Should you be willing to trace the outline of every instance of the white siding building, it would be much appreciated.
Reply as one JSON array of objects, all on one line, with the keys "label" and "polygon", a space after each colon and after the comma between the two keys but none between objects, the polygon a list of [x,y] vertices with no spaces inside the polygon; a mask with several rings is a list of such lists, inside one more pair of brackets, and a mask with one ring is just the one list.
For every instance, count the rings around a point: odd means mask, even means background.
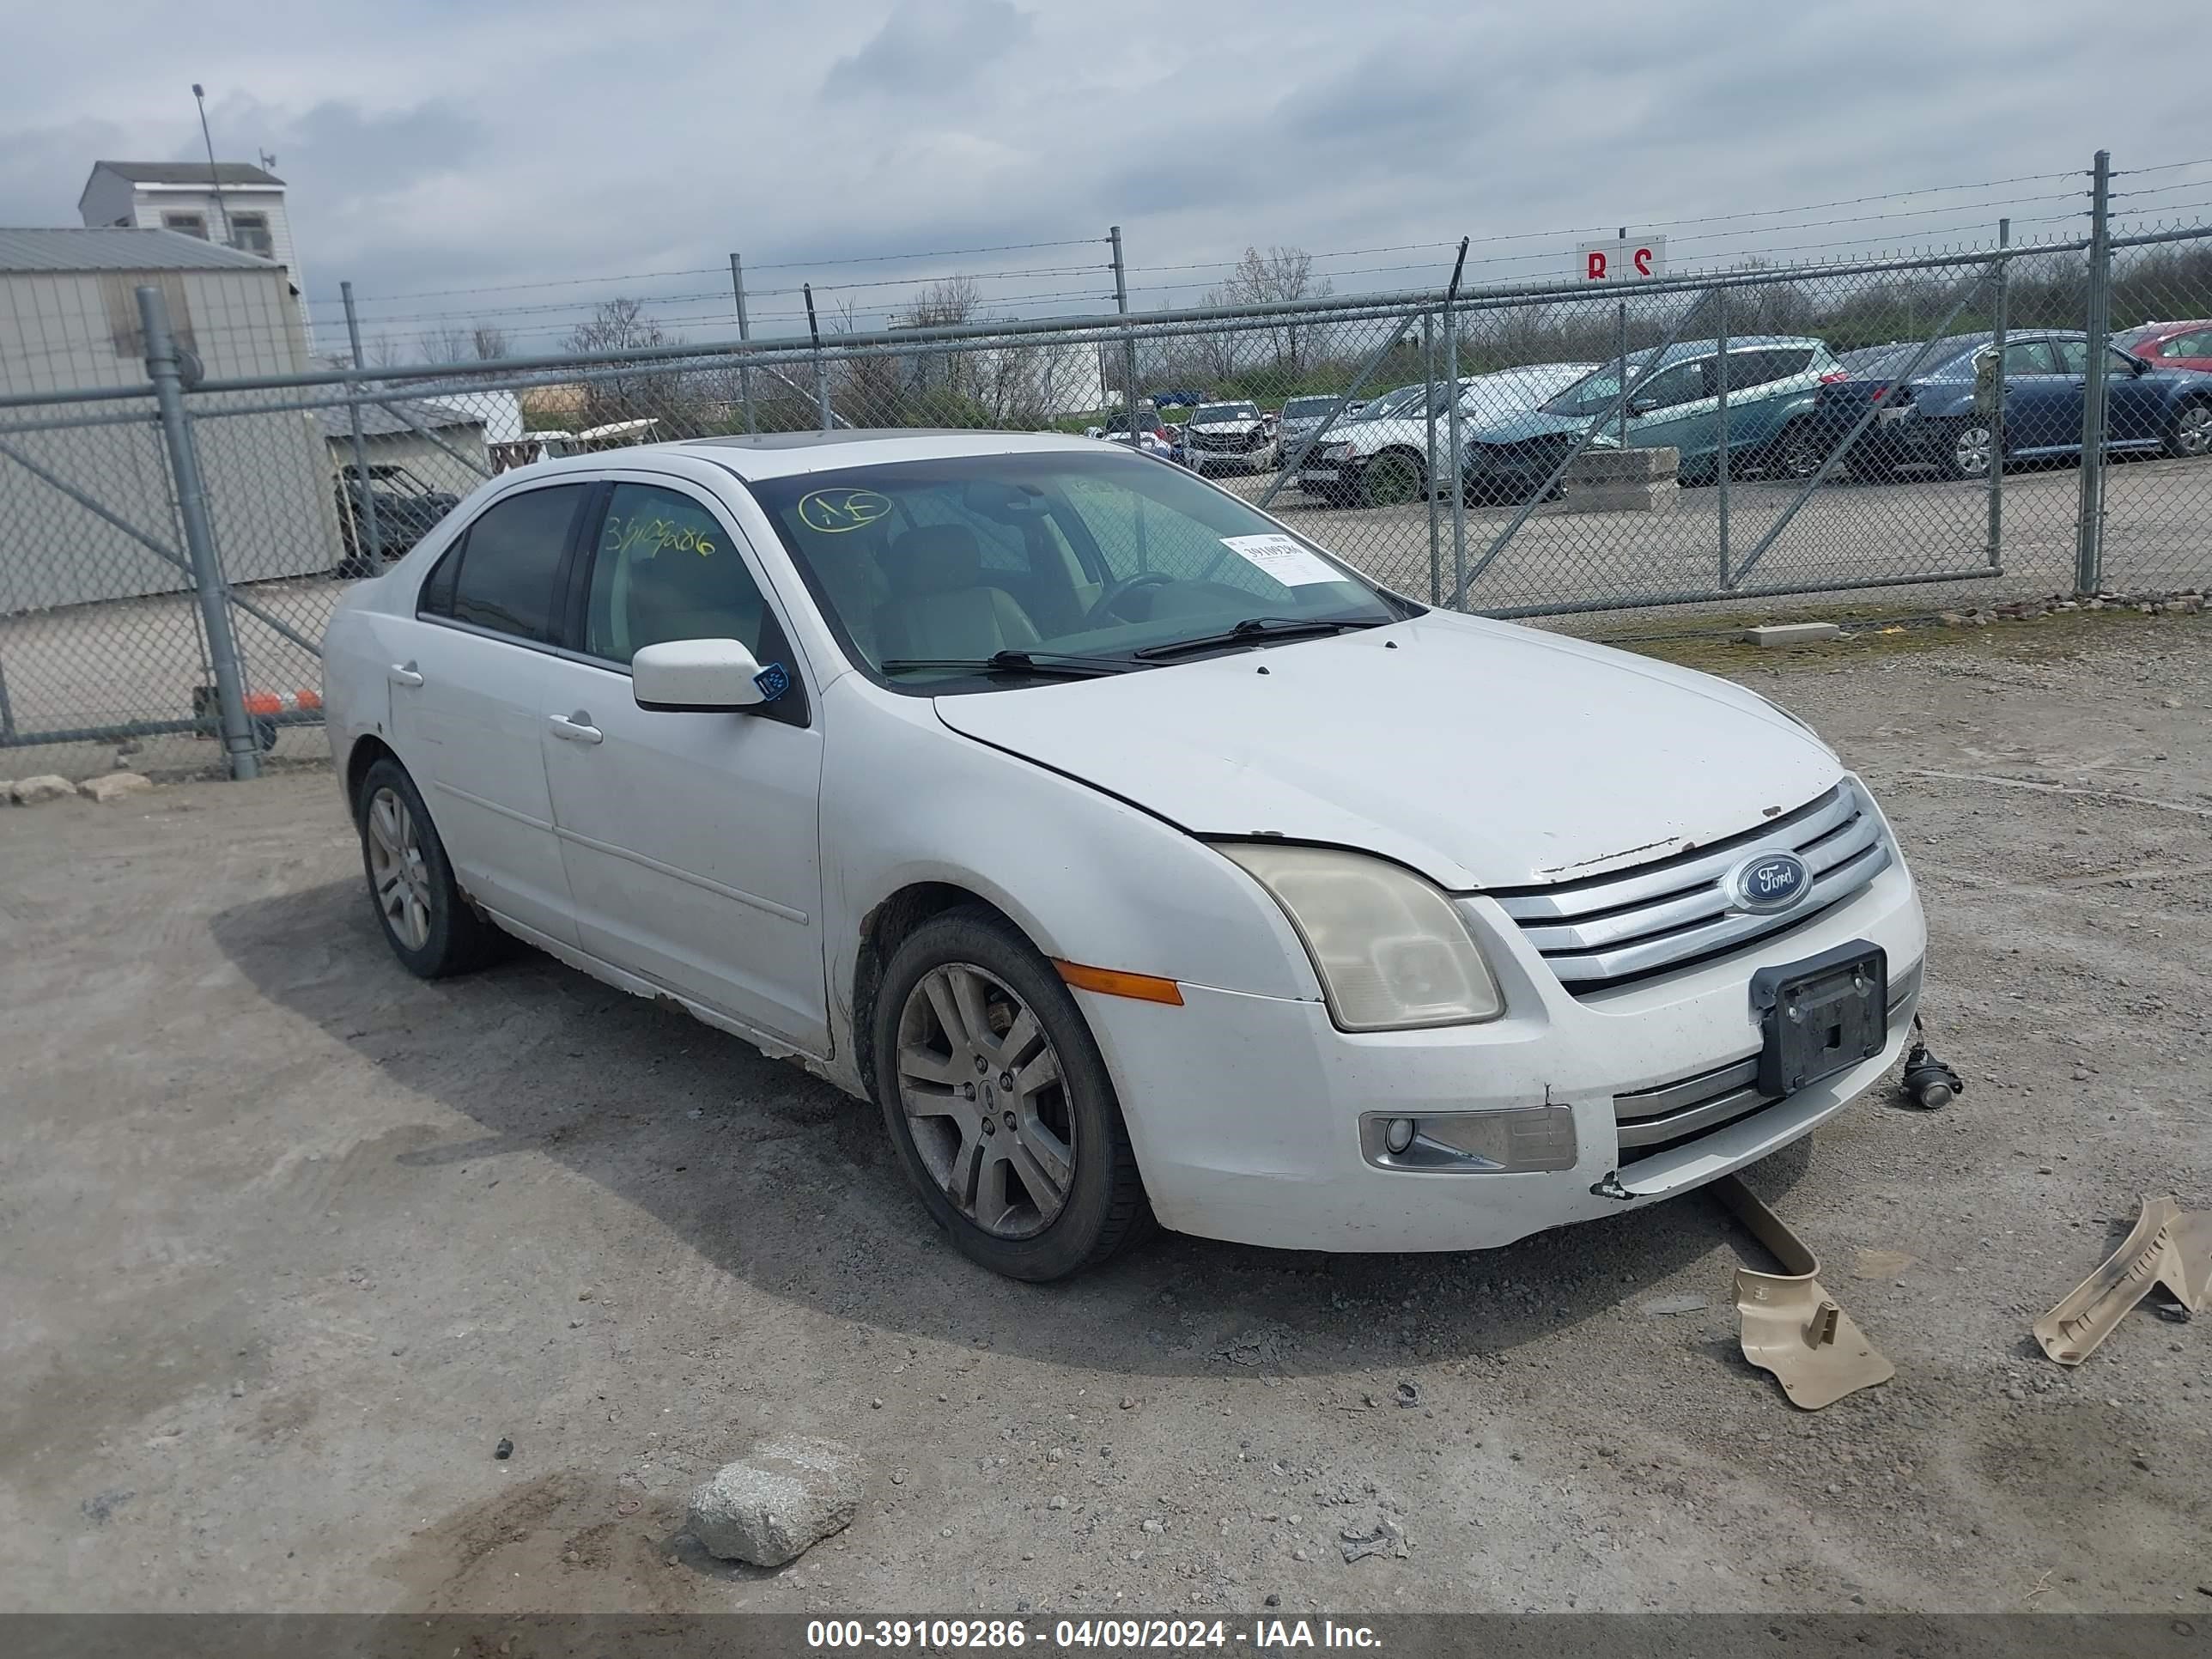
[{"label": "white siding building", "polygon": [[258,166],[233,162],[217,164],[96,161],[79,201],[82,221],[86,228],[165,229],[268,259],[286,270],[295,295],[303,295],[305,288],[286,209],[284,181]]},{"label": "white siding building", "polygon": [[[144,386],[147,378],[136,291],[143,284],[161,288],[178,342],[198,356],[208,379],[300,374],[313,368],[286,274],[269,261],[184,234],[160,229],[0,229],[0,394]],[[330,571],[339,560],[337,525],[327,447],[312,416],[302,410],[220,416],[202,405],[193,425],[220,553],[233,583]],[[185,574],[5,458],[0,458],[0,614],[183,590]],[[21,432],[9,440],[33,461],[174,548],[180,545],[167,468],[149,399],[52,404],[11,411],[11,425],[94,415],[143,413],[145,421]]]}]

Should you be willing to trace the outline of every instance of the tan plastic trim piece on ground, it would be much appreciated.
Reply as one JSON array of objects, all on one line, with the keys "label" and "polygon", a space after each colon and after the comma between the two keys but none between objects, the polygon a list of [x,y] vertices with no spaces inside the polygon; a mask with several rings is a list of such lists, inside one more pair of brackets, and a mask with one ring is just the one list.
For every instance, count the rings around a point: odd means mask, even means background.
[{"label": "tan plastic trim piece on ground", "polygon": [[1785,1271],[1775,1274],[1739,1267],[1735,1278],[1742,1352],[1750,1363],[1775,1375],[1792,1404],[1807,1411],[1820,1409],[1850,1393],[1891,1380],[1895,1367],[1873,1347],[1854,1322],[1818,1282],[1819,1264],[1814,1251],[1733,1174],[1713,1183],[1711,1189],[1728,1210],[1773,1255]]},{"label": "tan plastic trim piece on ground", "polygon": [[2153,1286],[2163,1284],[2189,1316],[2202,1310],[2212,1288],[2212,1212],[2183,1212],[2173,1197],[2144,1197],[2136,1223],[2111,1257],[2031,1328],[2049,1358],[2069,1367],[2085,1361]]}]

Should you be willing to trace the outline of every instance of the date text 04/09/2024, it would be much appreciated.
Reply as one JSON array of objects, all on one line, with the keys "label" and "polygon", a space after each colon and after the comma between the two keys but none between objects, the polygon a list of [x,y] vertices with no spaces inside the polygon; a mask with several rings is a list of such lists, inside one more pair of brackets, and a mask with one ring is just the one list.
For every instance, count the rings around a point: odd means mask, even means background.
[{"label": "date text 04/09/2024", "polygon": [[998,1650],[1036,1647],[1047,1650],[1219,1650],[1233,1646],[1261,1652],[1323,1648],[1376,1650],[1382,1644],[1376,1632],[1365,1626],[1299,1619],[1254,1620],[1249,1630],[1233,1627],[1226,1620],[1127,1619],[1060,1620],[1048,1626],[1022,1620],[835,1620],[810,1621],[805,1633],[809,1648],[817,1650],[889,1649]]}]

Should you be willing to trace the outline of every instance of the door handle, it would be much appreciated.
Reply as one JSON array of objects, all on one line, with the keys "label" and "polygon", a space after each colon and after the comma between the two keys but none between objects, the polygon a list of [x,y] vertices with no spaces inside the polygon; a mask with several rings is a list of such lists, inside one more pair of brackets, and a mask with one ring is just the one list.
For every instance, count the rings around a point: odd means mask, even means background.
[{"label": "door handle", "polygon": [[424,683],[424,676],[416,669],[413,661],[404,664],[391,664],[387,669],[387,678],[392,684],[406,687],[421,687]]},{"label": "door handle", "polygon": [[549,726],[554,736],[566,740],[595,745],[603,741],[604,734],[600,729],[589,723],[589,716],[585,711],[578,710],[569,716],[554,715],[548,717]]}]

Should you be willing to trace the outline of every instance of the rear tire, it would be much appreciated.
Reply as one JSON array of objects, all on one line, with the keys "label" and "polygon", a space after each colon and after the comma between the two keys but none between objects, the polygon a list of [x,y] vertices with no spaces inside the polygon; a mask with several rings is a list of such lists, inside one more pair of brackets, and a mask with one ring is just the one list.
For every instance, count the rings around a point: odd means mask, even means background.
[{"label": "rear tire", "polygon": [[1797,481],[1810,479],[1821,470],[1827,459],[1827,448],[1810,422],[1800,419],[1789,423],[1773,442],[1768,467],[1775,476]]},{"label": "rear tire", "polygon": [[1035,1283],[1059,1279],[1103,1263],[1146,1226],[1150,1216],[1133,1152],[1107,1069],[1073,997],[1050,963],[1002,917],[979,904],[945,912],[924,922],[893,951],[876,1002],[872,1037],[877,1099],[898,1161],[933,1218],[965,1256],[994,1272]]},{"label": "rear tire", "polygon": [[1987,421],[1976,415],[1956,422],[1946,436],[1939,463],[1943,476],[1954,481],[1979,481],[1987,479],[1995,445],[1994,434]]},{"label": "rear tire", "polygon": [[421,979],[438,979],[472,970],[493,960],[503,948],[504,937],[466,902],[454,879],[449,860],[421,795],[404,767],[388,756],[373,763],[363,778],[356,799],[356,813],[370,896],[384,936],[404,968]]},{"label": "rear tire", "polygon": [[2212,453],[2212,401],[2192,400],[2179,406],[2165,437],[2165,453],[2172,459],[2201,459]]}]

